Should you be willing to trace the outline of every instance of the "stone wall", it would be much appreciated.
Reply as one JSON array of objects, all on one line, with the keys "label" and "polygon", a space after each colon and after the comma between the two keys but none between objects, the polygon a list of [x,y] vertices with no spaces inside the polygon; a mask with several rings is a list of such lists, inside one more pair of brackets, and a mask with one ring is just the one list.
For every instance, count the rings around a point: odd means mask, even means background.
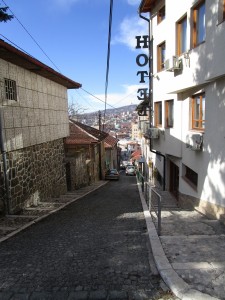
[{"label": "stone wall", "polygon": [[67,170],[67,183],[69,187],[67,188],[72,191],[91,184],[92,183],[98,180],[99,180],[99,156],[95,161],[93,158],[87,160],[87,150],[83,150],[77,151],[74,149],[70,149],[70,150],[67,154],[66,160]]},{"label": "stone wall", "polygon": [[[57,140],[36,145],[15,151],[7,152],[7,161],[9,182],[10,194],[10,205],[11,213],[18,212],[25,206],[37,205],[39,201],[45,200],[50,197],[57,197],[67,191],[64,160],[64,147],[62,138]],[[1,189],[0,202],[3,202],[4,191],[3,166],[1,156]]]}]

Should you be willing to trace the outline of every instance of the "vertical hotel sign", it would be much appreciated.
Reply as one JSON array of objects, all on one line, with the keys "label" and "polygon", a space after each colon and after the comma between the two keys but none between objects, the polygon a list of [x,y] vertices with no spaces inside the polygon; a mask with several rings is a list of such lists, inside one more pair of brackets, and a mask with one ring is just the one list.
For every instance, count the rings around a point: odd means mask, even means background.
[{"label": "vertical hotel sign", "polygon": [[[142,54],[137,55],[136,59],[136,63],[140,68],[148,66],[148,70],[141,70],[137,72],[137,76],[139,76],[139,83],[145,83],[145,79],[150,77],[149,70],[149,58],[147,54],[142,53]],[[148,35],[144,35],[142,36],[136,36],[136,49],[142,49],[140,48],[148,49],[149,47],[149,37]],[[138,95],[137,96],[138,100],[143,101],[149,98],[149,89],[147,88],[139,88],[137,92]],[[146,114],[146,106],[144,106],[145,108],[138,114],[141,115]]]}]

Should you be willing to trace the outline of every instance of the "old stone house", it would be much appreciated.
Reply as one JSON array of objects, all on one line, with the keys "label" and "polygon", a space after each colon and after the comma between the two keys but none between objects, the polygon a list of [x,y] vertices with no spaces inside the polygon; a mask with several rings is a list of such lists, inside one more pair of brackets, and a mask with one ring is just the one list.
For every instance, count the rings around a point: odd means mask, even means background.
[{"label": "old stone house", "polygon": [[75,82],[52,69],[44,64],[0,39],[0,108],[1,112],[0,117],[0,142],[1,146],[0,167],[1,174],[0,181],[0,209],[6,213],[14,213],[20,211],[24,206],[35,205],[40,201],[49,197],[56,196],[66,192],[66,173],[64,161],[64,149],[63,138],[69,135],[68,105],[67,98],[67,89],[76,89],[82,86],[79,83]]},{"label": "old stone house", "polygon": [[104,179],[104,176],[106,168],[105,150],[104,145],[104,141],[108,136],[108,134],[104,132],[76,121],[70,119],[70,135],[64,140],[66,159],[67,180],[67,184],[68,190],[73,190],[90,184],[100,179]]},{"label": "old stone house", "polygon": [[108,135],[105,139],[104,143],[105,147],[106,159],[106,167],[109,168],[113,168],[118,169],[119,163],[120,153],[118,153],[118,150],[117,145],[118,139],[110,135]]}]

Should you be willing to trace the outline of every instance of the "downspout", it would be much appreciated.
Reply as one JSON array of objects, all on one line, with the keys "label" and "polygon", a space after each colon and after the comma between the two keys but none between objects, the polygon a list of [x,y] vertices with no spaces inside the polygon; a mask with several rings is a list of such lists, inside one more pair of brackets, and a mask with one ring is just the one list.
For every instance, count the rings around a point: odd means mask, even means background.
[{"label": "downspout", "polygon": [[10,214],[10,203],[9,205],[10,199],[10,192],[8,175],[7,168],[7,160],[5,147],[4,140],[3,128],[2,124],[2,120],[3,114],[2,115],[2,110],[0,107],[0,145],[2,157],[3,164],[4,182],[5,187],[4,190],[4,206],[7,214]]},{"label": "downspout", "polygon": [[[150,16],[150,18],[149,19],[141,15],[140,11],[139,13],[139,17],[143,19],[149,23],[149,41],[148,45],[149,59],[149,114],[150,128],[153,127],[153,111],[154,113],[153,106],[153,96],[152,98],[153,92],[153,45],[152,25],[152,18],[154,15]],[[151,152],[160,156],[163,157],[163,191],[165,191],[165,186],[166,166],[166,157],[160,152],[156,150],[152,149],[152,141],[150,137],[149,147],[150,145],[150,152]]]}]

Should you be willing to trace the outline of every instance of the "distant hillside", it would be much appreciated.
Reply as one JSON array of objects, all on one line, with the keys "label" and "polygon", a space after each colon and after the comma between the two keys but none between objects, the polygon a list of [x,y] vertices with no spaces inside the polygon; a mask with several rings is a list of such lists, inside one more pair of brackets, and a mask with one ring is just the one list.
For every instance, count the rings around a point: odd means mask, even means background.
[{"label": "distant hillside", "polygon": [[[129,105],[127,106],[123,106],[118,108],[114,108],[108,109],[106,111],[106,115],[111,114],[109,115],[114,114],[119,114],[125,112],[131,112],[135,111],[135,110],[137,106],[138,105]],[[89,117],[96,116],[98,113],[98,111],[90,113],[85,113],[78,115],[80,116],[84,116]],[[102,115],[104,112],[104,110],[101,110]]]}]

